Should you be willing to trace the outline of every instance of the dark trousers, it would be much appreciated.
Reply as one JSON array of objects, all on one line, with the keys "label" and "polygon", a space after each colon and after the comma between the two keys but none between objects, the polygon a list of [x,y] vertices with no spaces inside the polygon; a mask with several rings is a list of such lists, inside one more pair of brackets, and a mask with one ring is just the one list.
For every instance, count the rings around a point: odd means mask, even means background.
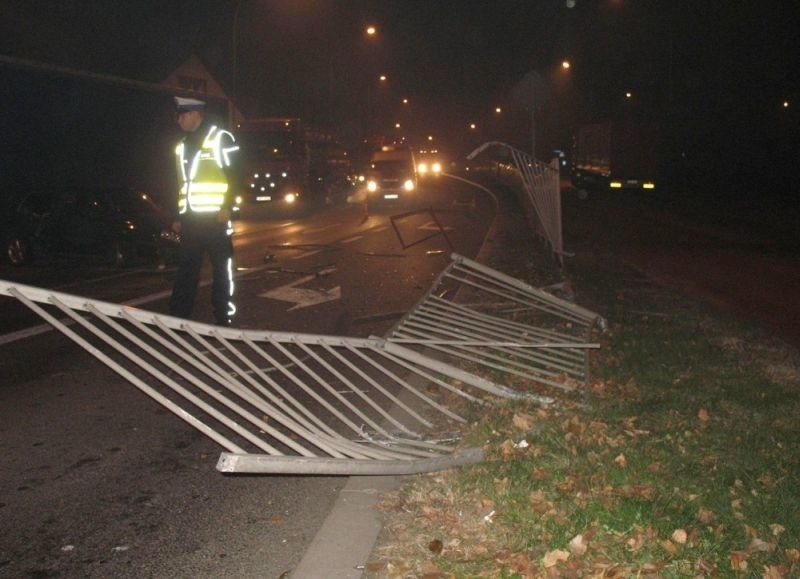
[{"label": "dark trousers", "polygon": [[215,321],[218,325],[228,325],[230,321],[230,312],[232,308],[232,263],[233,249],[232,242],[225,223],[218,223],[215,215],[184,218],[181,225],[181,240],[178,267],[169,306],[170,315],[187,319],[191,317],[197,292],[200,272],[203,264],[204,255],[208,255],[212,268],[212,292],[211,299]]}]

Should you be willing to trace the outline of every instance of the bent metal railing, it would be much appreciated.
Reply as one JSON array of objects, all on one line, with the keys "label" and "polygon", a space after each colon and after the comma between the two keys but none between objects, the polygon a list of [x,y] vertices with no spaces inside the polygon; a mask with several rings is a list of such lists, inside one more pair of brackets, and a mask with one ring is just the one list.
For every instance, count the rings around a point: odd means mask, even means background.
[{"label": "bent metal railing", "polygon": [[[494,397],[553,401],[550,397],[511,388],[464,369],[465,363],[567,390],[572,388],[561,376],[584,377],[585,349],[596,346],[549,325],[538,327],[506,317],[534,312],[556,320],[557,324],[586,329],[600,320],[597,315],[453,253],[453,262],[444,270],[423,300],[393,329],[389,338],[355,338],[215,327],[135,308],[0,280],[0,294],[14,297],[151,398],[223,447],[217,466],[221,472],[350,475],[413,474],[479,462],[483,456],[481,448],[459,449],[448,443],[455,428],[467,421],[456,410],[492,402]],[[459,298],[479,298],[478,304],[448,302],[432,292],[460,284]],[[451,364],[447,358],[455,358],[462,366]]]},{"label": "bent metal railing", "polygon": [[485,395],[520,398],[523,394],[379,338],[363,339],[225,328],[192,322],[143,310],[0,280],[0,295],[13,296],[151,398],[224,447],[216,468],[224,472],[319,474],[411,474],[477,462],[483,457],[481,449],[456,450],[443,442],[425,440],[420,431],[463,424],[466,420],[428,394],[436,389],[465,402],[483,404]]},{"label": "bent metal railing", "polygon": [[[462,256],[454,253],[449,264],[440,274],[426,294],[388,333],[387,340],[419,351],[434,352],[440,360],[465,362],[487,371],[530,380],[547,389],[574,391],[578,382],[586,383],[589,378],[589,351],[600,346],[588,340],[594,327],[605,328],[605,320],[596,313]],[[540,402],[551,402],[552,398],[541,395]]]}]

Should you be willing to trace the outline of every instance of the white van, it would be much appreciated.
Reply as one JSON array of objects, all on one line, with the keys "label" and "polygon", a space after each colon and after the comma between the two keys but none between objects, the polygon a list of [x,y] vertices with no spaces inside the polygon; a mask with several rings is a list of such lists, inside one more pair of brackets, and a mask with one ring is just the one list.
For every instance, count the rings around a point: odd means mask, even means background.
[{"label": "white van", "polygon": [[369,198],[374,200],[379,199],[399,199],[413,193],[417,188],[417,178],[416,167],[413,152],[409,147],[393,146],[384,146],[371,155],[367,177],[367,187]]}]

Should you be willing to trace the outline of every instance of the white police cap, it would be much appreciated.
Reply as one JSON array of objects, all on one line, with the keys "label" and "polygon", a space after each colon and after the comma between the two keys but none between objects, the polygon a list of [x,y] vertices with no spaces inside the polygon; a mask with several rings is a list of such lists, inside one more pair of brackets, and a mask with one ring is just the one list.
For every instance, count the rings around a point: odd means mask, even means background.
[{"label": "white police cap", "polygon": [[206,107],[206,103],[201,100],[177,96],[174,97],[176,111],[182,112],[183,111],[187,111],[204,110]]}]

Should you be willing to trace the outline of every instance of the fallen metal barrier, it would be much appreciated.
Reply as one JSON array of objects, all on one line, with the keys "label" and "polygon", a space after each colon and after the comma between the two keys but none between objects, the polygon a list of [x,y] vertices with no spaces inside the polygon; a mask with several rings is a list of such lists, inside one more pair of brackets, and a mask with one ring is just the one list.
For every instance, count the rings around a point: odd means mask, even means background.
[{"label": "fallen metal barrier", "polygon": [[456,450],[450,445],[424,439],[421,431],[467,422],[427,393],[437,389],[470,403],[485,404],[481,392],[499,396],[514,396],[516,392],[379,338],[364,339],[223,328],[30,286],[0,281],[0,294],[14,297],[143,392],[225,448],[216,467],[223,472],[346,474],[409,474],[473,463],[482,459],[481,449]]},{"label": "fallen metal barrier", "polygon": [[221,472],[348,475],[413,474],[479,462],[483,456],[482,449],[455,449],[441,433],[465,423],[466,419],[440,401],[444,398],[469,404],[486,404],[489,397],[532,398],[549,403],[552,398],[521,392],[429,354],[433,352],[566,389],[556,375],[584,376],[585,350],[596,346],[553,329],[528,325],[462,302],[457,304],[434,295],[434,291],[454,282],[501,301],[503,309],[532,310],[584,329],[599,321],[597,315],[453,253],[453,260],[421,302],[393,330],[389,338],[355,338],[222,328],[125,306],[0,280],[0,295],[11,295],[154,400],[223,447],[217,466]]},{"label": "fallen metal barrier", "polygon": [[[455,253],[450,264],[443,270],[427,293],[387,334],[387,340],[448,361],[463,361],[489,372],[524,378],[549,388],[564,391],[575,391],[575,381],[587,382],[589,377],[588,352],[600,345],[587,341],[594,326],[605,327],[605,322],[598,314]],[[541,402],[553,402],[550,396],[538,396]],[[458,296],[458,302],[443,296]]]}]

